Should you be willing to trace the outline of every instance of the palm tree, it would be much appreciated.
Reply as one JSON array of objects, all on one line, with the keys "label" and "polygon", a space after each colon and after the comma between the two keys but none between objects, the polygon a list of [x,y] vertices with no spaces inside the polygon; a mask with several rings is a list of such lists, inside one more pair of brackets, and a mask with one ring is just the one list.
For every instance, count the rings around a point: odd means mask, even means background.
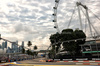
[{"label": "palm tree", "polygon": [[29,48],[32,44],[31,41],[28,41],[28,44],[27,44]]},{"label": "palm tree", "polygon": [[[38,49],[36,45],[34,46],[34,50],[37,50]],[[35,51],[34,54],[36,57],[38,53]]]},{"label": "palm tree", "polygon": [[22,49],[22,53],[25,53],[25,49],[23,47]]},{"label": "palm tree", "polygon": [[28,44],[27,44],[29,48],[32,44],[31,41],[28,41]]},{"label": "palm tree", "polygon": [[29,49],[25,52],[29,55],[30,54],[30,50]]},{"label": "palm tree", "polygon": [[34,46],[34,50],[37,50],[38,49],[36,45]]}]

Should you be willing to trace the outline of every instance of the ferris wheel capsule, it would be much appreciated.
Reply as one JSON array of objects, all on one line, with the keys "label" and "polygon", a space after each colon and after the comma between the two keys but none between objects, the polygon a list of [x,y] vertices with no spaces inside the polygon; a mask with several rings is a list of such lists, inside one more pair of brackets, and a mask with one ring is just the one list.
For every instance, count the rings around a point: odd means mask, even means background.
[{"label": "ferris wheel capsule", "polygon": [[55,25],[54,28],[57,28]]},{"label": "ferris wheel capsule", "polygon": [[51,14],[54,16],[56,16],[56,14]]},{"label": "ferris wheel capsule", "polygon": [[60,2],[58,1],[60,0],[55,0],[56,3]]},{"label": "ferris wheel capsule", "polygon": [[57,9],[57,7],[53,7],[53,9]]},{"label": "ferris wheel capsule", "polygon": [[56,20],[53,20],[53,22],[56,22]]}]

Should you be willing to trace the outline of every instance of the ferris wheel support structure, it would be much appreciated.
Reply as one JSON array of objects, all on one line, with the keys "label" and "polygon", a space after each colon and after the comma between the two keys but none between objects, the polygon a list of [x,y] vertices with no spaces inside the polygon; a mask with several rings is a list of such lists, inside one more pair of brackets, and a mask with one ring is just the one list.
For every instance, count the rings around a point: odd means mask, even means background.
[{"label": "ferris wheel support structure", "polygon": [[78,13],[79,17],[80,25],[81,30],[83,30],[82,23],[81,19],[82,21],[80,11],[80,6],[78,5],[81,5],[77,2],[76,4],[78,8]]},{"label": "ferris wheel support structure", "polygon": [[82,4],[81,2],[77,2],[76,4],[77,4],[79,15],[79,17],[81,25],[81,30],[82,28],[82,24],[81,20],[80,11],[79,7],[82,6],[86,11],[86,15],[85,15],[88,21],[90,32],[91,36],[94,38],[93,34],[92,33],[92,26],[93,28],[96,32],[98,36],[98,33],[91,23],[89,17],[88,11],[88,7],[87,6]]},{"label": "ferris wheel support structure", "polygon": [[54,14],[51,14],[54,16],[54,20],[53,21],[55,26],[53,27],[58,30],[57,31],[60,35],[60,31],[57,23],[57,8],[60,0],[55,0],[55,7],[53,7],[54,11]]}]

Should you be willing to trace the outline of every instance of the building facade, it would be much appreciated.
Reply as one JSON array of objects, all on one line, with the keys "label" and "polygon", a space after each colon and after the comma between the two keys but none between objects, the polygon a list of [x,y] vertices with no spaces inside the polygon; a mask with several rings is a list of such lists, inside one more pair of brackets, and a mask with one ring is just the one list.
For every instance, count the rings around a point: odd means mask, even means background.
[{"label": "building facade", "polygon": [[89,40],[91,41],[86,41],[86,43],[82,45],[79,46],[81,46],[81,50],[84,56],[86,54],[91,54],[93,56],[100,56],[100,40]]}]

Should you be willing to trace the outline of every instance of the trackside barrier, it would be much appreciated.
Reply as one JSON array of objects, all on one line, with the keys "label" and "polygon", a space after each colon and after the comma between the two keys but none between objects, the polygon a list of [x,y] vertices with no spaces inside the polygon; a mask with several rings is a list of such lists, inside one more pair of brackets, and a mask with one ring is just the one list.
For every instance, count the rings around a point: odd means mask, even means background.
[{"label": "trackside barrier", "polygon": [[76,63],[76,65],[100,65],[100,63]]},{"label": "trackside barrier", "polygon": [[100,61],[55,61],[58,62],[100,62]]},{"label": "trackside barrier", "polygon": [[57,59],[49,59],[45,61],[49,62],[100,62],[100,59],[94,58],[92,59],[94,60],[89,60],[86,58],[82,58],[84,59],[78,59],[74,60],[70,59],[61,59],[63,60]]},{"label": "trackside barrier", "polygon": [[[54,59],[50,59],[46,61],[49,62],[64,62],[68,63],[66,62],[75,63],[75,65],[100,65],[100,60],[94,60],[96,61],[92,60],[82,60],[84,61],[80,60],[82,61],[75,60],[73,61],[71,60],[67,61],[69,60],[65,61],[60,61],[56,59],[56,61],[52,60]],[[62,64],[62,66],[63,66],[63,65]]]},{"label": "trackside barrier", "polygon": [[[71,59],[74,60],[100,60],[100,58],[73,58],[75,59]],[[65,58],[65,60],[66,60],[66,59]],[[67,60],[68,60],[68,59],[67,58]]]},{"label": "trackside barrier", "polygon": [[[48,59],[48,60],[61,61],[71,61],[74,59]],[[77,58],[75,59],[73,60],[77,61],[84,61],[82,60],[87,61],[90,59],[86,58]],[[94,60],[94,61],[99,60],[100,60],[100,58],[92,58],[91,61]]]}]

